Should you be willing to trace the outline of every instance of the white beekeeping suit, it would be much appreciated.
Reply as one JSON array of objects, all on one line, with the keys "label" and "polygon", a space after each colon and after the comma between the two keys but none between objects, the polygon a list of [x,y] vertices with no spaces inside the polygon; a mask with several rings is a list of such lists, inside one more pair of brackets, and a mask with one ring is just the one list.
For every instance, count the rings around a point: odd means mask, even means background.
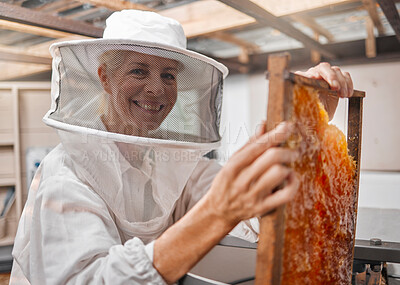
[{"label": "white beekeeping suit", "polygon": [[[219,145],[219,126],[223,80],[228,73],[225,66],[209,58],[186,49],[186,40],[180,23],[150,12],[128,10],[115,13],[108,19],[103,39],[74,41],[55,44],[50,48],[53,56],[52,107],[43,119],[46,124],[58,129],[61,142],[42,162],[32,184],[18,229],[13,252],[14,264],[10,284],[164,284],[163,280],[152,264],[153,241],[190,209],[207,191],[220,166],[202,156]],[[243,223],[233,231],[242,237],[254,241],[258,235]]]}]

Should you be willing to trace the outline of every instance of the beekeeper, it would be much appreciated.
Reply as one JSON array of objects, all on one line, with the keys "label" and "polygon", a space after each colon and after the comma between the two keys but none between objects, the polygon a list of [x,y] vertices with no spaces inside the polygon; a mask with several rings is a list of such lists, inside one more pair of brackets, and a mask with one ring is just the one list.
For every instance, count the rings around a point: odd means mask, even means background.
[{"label": "beekeeper", "polygon": [[[214,162],[204,158],[204,154],[217,147],[220,140],[219,130],[223,78],[228,74],[227,68],[214,60],[186,49],[186,39],[179,23],[151,12],[128,10],[114,13],[108,20],[103,39],[86,40],[57,43],[50,48],[53,57],[52,106],[43,121],[58,130],[61,142],[42,162],[34,178],[18,229],[13,252],[14,262],[10,284],[163,284],[177,281],[229,232],[252,242],[257,240],[258,217],[291,199],[298,188],[296,174],[287,166],[297,158],[297,152],[278,146],[290,136],[291,125],[282,124],[267,134],[263,129],[233,156],[223,168]],[[327,78],[329,82],[338,81],[338,87],[351,93],[351,79],[339,70],[325,64],[308,71],[307,76]],[[284,180],[287,186],[273,192]]]}]

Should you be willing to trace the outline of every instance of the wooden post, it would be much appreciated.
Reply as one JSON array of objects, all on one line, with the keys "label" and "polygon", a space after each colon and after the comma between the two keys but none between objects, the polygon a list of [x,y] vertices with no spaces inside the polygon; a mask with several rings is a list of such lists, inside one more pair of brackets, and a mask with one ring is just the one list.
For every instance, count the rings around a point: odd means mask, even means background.
[{"label": "wooden post", "polygon": [[[321,55],[318,51],[312,50],[311,51],[311,62],[314,64],[318,64],[321,60]],[[314,33],[314,39],[319,42],[319,33],[315,32]]]},{"label": "wooden post", "polygon": [[[265,216],[261,219],[259,240],[257,254],[256,277],[256,285],[276,285],[280,284],[280,280],[282,264],[282,255],[284,227],[284,205]],[[292,94],[292,86],[291,82],[284,79],[287,77],[289,64],[289,53],[284,53],[270,56],[268,60],[269,88],[269,95],[267,111],[267,131],[272,130],[278,124],[284,120],[289,118],[292,102],[291,98]]]},{"label": "wooden post", "polygon": [[367,37],[365,40],[365,45],[366,55],[369,59],[370,58],[376,57],[377,53],[376,48],[376,40],[374,34],[374,26],[372,20],[369,18],[367,18],[366,21]]}]

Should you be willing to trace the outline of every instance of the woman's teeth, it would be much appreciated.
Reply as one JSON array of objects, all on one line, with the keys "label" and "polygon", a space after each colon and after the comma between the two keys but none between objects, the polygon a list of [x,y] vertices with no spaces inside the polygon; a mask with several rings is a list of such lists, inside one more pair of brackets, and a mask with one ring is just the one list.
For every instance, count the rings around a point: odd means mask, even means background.
[{"label": "woman's teeth", "polygon": [[160,105],[156,104],[158,105],[151,104],[141,103],[137,101],[134,101],[135,104],[142,108],[146,110],[155,111],[159,111],[162,107],[164,105]]}]

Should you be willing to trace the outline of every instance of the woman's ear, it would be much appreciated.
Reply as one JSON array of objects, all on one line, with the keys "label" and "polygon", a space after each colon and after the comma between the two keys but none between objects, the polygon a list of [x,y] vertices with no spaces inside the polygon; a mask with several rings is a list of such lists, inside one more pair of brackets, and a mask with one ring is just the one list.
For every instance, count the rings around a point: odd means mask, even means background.
[{"label": "woman's ear", "polygon": [[109,78],[107,73],[106,66],[107,65],[103,64],[99,66],[98,71],[98,75],[101,82],[104,90],[109,94],[111,94],[111,86]]}]

